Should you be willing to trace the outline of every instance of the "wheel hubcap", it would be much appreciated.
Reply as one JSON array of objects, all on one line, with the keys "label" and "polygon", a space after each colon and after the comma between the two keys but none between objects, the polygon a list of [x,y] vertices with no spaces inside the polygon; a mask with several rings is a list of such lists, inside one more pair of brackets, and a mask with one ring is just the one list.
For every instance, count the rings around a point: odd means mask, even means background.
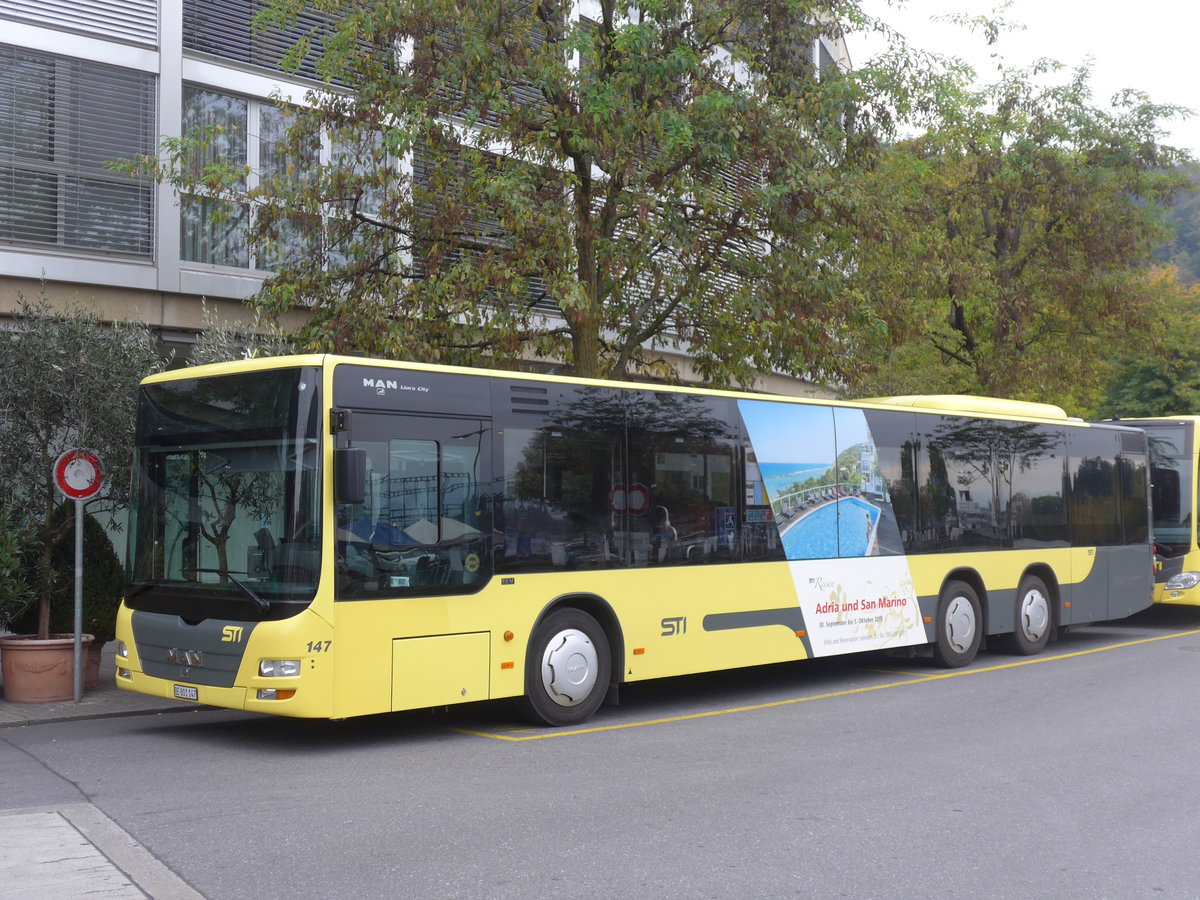
[{"label": "wheel hubcap", "polygon": [[960,653],[968,650],[973,642],[976,628],[975,614],[973,606],[967,598],[960,596],[956,596],[948,603],[946,618],[946,636],[950,645],[955,651]]},{"label": "wheel hubcap", "polygon": [[560,706],[569,707],[577,706],[589,697],[596,684],[598,668],[598,658],[594,644],[585,633],[576,629],[568,629],[554,635],[548,643],[543,659],[541,668],[543,685],[548,696]]},{"label": "wheel hubcap", "polygon": [[1031,641],[1037,641],[1046,633],[1050,619],[1049,601],[1040,590],[1033,589],[1026,592],[1022,598],[1019,612],[1020,626],[1025,637]]}]

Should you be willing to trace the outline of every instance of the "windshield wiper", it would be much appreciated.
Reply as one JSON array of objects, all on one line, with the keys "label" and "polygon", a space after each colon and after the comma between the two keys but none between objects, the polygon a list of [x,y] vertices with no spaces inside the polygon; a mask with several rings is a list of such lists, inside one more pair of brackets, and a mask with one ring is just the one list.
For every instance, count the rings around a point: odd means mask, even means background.
[{"label": "windshield wiper", "polygon": [[147,581],[134,586],[124,594],[123,599],[128,602],[143,593],[151,589],[163,586],[166,583],[162,581]]},{"label": "windshield wiper", "polygon": [[237,578],[229,570],[212,568],[189,568],[182,570],[183,574],[192,573],[211,573],[227,578],[245,593],[252,602],[255,609],[259,614],[266,614],[270,609],[270,603],[262,597],[246,584]]}]

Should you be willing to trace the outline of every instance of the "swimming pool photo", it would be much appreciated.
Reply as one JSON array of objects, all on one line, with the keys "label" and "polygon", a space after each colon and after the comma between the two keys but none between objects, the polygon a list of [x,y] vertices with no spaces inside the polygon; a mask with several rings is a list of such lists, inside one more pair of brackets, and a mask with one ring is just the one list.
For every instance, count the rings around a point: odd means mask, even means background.
[{"label": "swimming pool photo", "polygon": [[798,518],[782,532],[781,537],[787,560],[865,556],[869,555],[881,510],[877,507],[856,497],[847,497],[821,506]]}]

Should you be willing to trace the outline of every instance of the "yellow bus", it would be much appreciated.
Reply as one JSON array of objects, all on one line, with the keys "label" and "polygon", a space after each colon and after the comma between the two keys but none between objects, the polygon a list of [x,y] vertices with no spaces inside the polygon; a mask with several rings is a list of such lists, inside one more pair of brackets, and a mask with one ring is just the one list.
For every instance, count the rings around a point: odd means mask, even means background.
[{"label": "yellow bus", "polygon": [[1197,546],[1197,449],[1196,432],[1200,416],[1175,416],[1154,418],[1113,420],[1125,425],[1140,428],[1147,434],[1151,468],[1152,529],[1156,556],[1155,603],[1200,606],[1200,550]]},{"label": "yellow bus", "polygon": [[910,398],[848,403],[328,356],[300,356],[204,366],[154,375],[141,388],[130,515],[128,583],[119,617],[117,684],[126,689],[195,703],[291,716],[339,718],[500,698],[521,698],[534,720],[554,726],[584,722],[624,684],[662,677],[867,651],[928,654],[947,667],[967,665],[985,641],[1002,641],[1021,654],[1039,653],[1057,628],[1128,615],[1149,605],[1153,583],[1145,435],[1136,429],[1071,420],[1059,408],[978,398]]}]

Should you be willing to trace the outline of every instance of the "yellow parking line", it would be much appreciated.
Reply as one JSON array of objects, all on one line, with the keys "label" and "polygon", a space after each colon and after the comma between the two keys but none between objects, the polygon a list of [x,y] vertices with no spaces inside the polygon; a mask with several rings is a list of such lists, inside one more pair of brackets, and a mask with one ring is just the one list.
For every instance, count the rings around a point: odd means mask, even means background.
[{"label": "yellow parking line", "polygon": [[1181,637],[1200,635],[1200,629],[1134,640],[1068,653],[1035,657],[987,667],[955,670],[876,685],[829,692],[752,705],[740,706],[684,715],[578,729],[539,732],[535,734],[519,736],[465,729],[452,729],[458,733],[510,742],[522,742],[574,736],[680,722],[786,706],[804,702],[850,696],[856,694],[915,685],[968,675],[981,674],[1078,657]]},{"label": "yellow parking line", "polygon": [[838,667],[847,672],[869,672],[888,675],[901,675],[913,678],[923,678],[927,677],[928,672],[913,672],[896,669],[877,668],[862,666],[847,666]]}]

